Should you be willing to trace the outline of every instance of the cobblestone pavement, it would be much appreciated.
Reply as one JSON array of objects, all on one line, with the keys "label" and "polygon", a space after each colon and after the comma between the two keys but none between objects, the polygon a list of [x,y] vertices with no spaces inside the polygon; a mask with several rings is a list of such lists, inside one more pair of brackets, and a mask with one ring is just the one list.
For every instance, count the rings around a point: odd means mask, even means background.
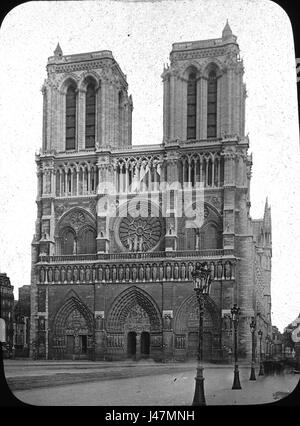
[{"label": "cobblestone pavement", "polygon": [[[194,392],[196,367],[195,363],[176,363],[160,364],[149,361],[131,362],[101,362],[29,361],[7,360],[4,365],[6,378],[11,390],[18,399],[31,405],[46,406],[85,406],[89,405],[112,406],[148,406],[177,405],[190,406],[192,401]],[[256,381],[249,381],[250,370],[249,365],[240,365],[240,372],[241,390],[232,390],[233,374],[233,367],[229,365],[204,364],[204,385],[207,405],[264,404],[283,398],[294,390],[299,380],[299,375],[288,372],[282,374],[258,376],[258,368],[256,368]]]}]

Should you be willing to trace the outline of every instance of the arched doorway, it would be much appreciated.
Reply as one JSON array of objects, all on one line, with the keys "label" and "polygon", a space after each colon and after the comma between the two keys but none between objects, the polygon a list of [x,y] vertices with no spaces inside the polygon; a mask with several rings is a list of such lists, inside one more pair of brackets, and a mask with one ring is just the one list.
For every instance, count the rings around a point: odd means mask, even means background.
[{"label": "arched doorway", "polygon": [[62,306],[57,313],[54,322],[54,326],[51,351],[52,355],[55,359],[86,359],[92,357],[93,345],[93,319],[92,315],[85,305],[76,297],[72,296]]},{"label": "arched doorway", "polygon": [[[174,327],[176,335],[175,340],[175,357],[177,356],[181,359],[196,359],[198,354],[199,338],[199,306],[195,294],[185,299],[177,312],[175,319],[175,327]],[[206,361],[212,361],[218,359],[220,352],[220,335],[221,331],[220,326],[220,317],[214,301],[208,297],[205,301],[203,320],[203,359]]]},{"label": "arched doorway", "polygon": [[127,336],[127,356],[130,358],[135,358],[136,354],[136,332],[132,331],[130,331]]},{"label": "arched doorway", "polygon": [[115,335],[120,334],[124,336],[124,345],[118,347],[117,350],[111,351],[108,345],[106,355],[112,359],[122,359],[135,356],[136,360],[146,357],[151,357],[154,359],[161,359],[162,346],[161,343],[161,335],[162,325],[161,314],[154,300],[144,291],[133,286],[120,294],[115,300],[107,316],[107,333],[111,336],[113,341]]},{"label": "arched doorway", "polygon": [[[196,359],[198,355],[199,337],[199,333],[194,331],[188,333],[188,350],[187,355],[189,359]],[[213,353],[212,352],[212,336],[211,332],[204,332],[203,335],[203,359],[207,361],[210,361],[212,357]]]},{"label": "arched doorway", "polygon": [[141,357],[145,358],[149,357],[150,353],[150,333],[145,331],[144,330],[141,334]]}]

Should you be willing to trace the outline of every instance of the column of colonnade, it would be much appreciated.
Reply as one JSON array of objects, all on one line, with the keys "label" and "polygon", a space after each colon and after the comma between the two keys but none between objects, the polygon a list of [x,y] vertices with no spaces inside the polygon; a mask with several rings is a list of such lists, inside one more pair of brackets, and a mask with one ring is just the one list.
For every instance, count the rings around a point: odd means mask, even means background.
[{"label": "column of colonnade", "polygon": [[62,197],[67,196],[77,196],[96,193],[97,186],[98,182],[98,173],[97,169],[94,165],[90,168],[85,166],[76,164],[76,166],[70,167],[65,166],[63,167],[59,167],[53,175],[53,180],[54,196]]},{"label": "column of colonnade", "polygon": [[209,155],[211,156],[184,157],[181,161],[181,170],[182,184],[188,183],[194,187],[198,182],[202,182],[205,187],[209,186],[212,187],[218,187],[222,186],[223,182],[222,170],[221,165],[221,157],[219,156]]},{"label": "column of colonnade", "polygon": [[145,161],[137,161],[131,162],[119,161],[114,164],[114,176],[116,188],[116,192],[128,192],[151,191],[158,191],[159,189],[161,170],[162,170],[160,161],[149,162]]}]

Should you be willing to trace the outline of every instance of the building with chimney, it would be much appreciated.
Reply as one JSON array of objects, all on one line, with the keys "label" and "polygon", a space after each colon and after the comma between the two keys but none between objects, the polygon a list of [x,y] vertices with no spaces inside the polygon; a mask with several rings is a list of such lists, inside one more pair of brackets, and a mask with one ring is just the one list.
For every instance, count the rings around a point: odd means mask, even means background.
[{"label": "building with chimney", "polygon": [[7,357],[11,356],[13,347],[13,318],[14,302],[13,285],[11,285],[10,279],[6,273],[0,273],[0,318],[4,319],[6,327],[5,333],[6,335],[6,341],[3,345],[4,351],[4,356]]}]

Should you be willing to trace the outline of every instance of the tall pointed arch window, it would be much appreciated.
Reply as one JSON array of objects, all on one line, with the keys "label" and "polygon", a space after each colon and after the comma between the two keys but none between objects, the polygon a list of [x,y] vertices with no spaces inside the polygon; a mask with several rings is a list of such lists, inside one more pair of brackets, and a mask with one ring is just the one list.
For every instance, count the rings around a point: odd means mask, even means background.
[{"label": "tall pointed arch window", "polygon": [[216,73],[213,69],[209,74],[208,78],[207,103],[207,137],[209,138],[216,137],[217,133],[217,78]]},{"label": "tall pointed arch window", "polygon": [[96,99],[96,92],[95,85],[92,81],[87,85],[86,94],[86,115],[85,120],[86,118],[85,127],[85,148],[91,148],[95,146],[95,121]]},{"label": "tall pointed arch window", "polygon": [[66,150],[70,150],[75,149],[76,133],[76,89],[75,85],[71,84],[68,88],[66,94]]},{"label": "tall pointed arch window", "polygon": [[119,138],[119,142],[120,146],[122,145],[123,141],[123,130],[124,112],[124,108],[123,103],[124,105],[124,98],[123,93],[124,92],[120,91],[118,97],[118,122]]},{"label": "tall pointed arch window", "polygon": [[193,70],[189,75],[187,86],[187,139],[195,139],[196,137],[196,126],[197,92],[197,85],[196,74]]}]

